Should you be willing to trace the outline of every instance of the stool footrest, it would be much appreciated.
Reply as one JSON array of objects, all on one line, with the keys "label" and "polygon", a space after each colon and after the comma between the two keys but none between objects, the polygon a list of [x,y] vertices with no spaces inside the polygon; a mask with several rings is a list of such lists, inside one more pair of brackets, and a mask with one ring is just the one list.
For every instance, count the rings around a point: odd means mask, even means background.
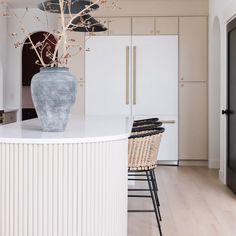
[{"label": "stool footrest", "polygon": [[[128,191],[146,191],[144,192],[148,191],[149,193],[150,189],[128,189]],[[151,191],[156,191],[158,189],[151,189]]]},{"label": "stool footrest", "polygon": [[133,181],[147,181],[147,179],[129,179],[128,177],[128,180]]},{"label": "stool footrest", "polygon": [[151,196],[149,195],[128,195],[128,197],[133,197],[136,198],[134,197],[145,198],[151,198]]},{"label": "stool footrest", "polygon": [[128,210],[129,213],[135,213],[144,212],[142,213],[149,212],[156,212],[153,210]]},{"label": "stool footrest", "polygon": [[[133,176],[131,177],[140,176],[141,177],[142,176],[146,177],[148,175],[142,174],[128,174],[128,176]],[[150,176],[149,174],[148,176]]]}]

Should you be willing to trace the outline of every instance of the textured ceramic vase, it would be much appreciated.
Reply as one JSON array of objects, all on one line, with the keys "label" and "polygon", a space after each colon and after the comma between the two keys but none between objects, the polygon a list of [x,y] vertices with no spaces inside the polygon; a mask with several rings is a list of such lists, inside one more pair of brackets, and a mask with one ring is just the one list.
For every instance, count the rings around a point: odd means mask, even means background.
[{"label": "textured ceramic vase", "polygon": [[75,101],[76,97],[77,89],[77,85],[75,77],[69,72],[68,68],[53,67],[51,68],[41,68],[40,72],[35,75],[32,79],[31,84],[31,90],[33,102],[39,119],[41,122],[43,131],[52,132],[63,132],[65,129],[68,121],[70,110]]}]

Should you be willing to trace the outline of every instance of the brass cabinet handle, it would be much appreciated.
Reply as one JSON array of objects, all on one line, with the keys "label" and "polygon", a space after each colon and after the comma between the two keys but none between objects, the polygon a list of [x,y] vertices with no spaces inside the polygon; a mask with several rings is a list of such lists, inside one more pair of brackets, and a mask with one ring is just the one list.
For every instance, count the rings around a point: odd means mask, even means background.
[{"label": "brass cabinet handle", "polygon": [[136,73],[136,69],[137,57],[136,59],[137,53],[137,48],[135,45],[133,48],[133,105],[136,105],[136,99],[137,93],[136,89],[137,83],[136,79],[137,75]]},{"label": "brass cabinet handle", "polygon": [[160,120],[158,121],[164,124],[175,124],[177,122],[174,120]]},{"label": "brass cabinet handle", "polygon": [[129,72],[130,68],[129,63],[130,60],[129,55],[129,50],[130,52],[129,48],[130,49],[128,45],[126,48],[126,105],[130,104],[129,103]]}]

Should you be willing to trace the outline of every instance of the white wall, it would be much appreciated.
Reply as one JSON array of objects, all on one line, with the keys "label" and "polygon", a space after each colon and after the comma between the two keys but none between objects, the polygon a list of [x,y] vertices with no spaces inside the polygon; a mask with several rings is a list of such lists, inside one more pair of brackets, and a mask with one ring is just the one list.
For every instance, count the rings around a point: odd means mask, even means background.
[{"label": "white wall", "polygon": [[6,75],[5,66],[6,68],[6,47],[7,27],[6,17],[3,16],[3,13],[5,13],[5,6],[0,4],[0,27],[1,31],[0,38],[0,110],[2,110],[4,106],[4,79]]},{"label": "white wall", "polygon": [[[21,42],[25,40],[26,36],[20,31],[20,27],[19,23],[16,18],[10,13],[11,17],[9,17],[7,23],[8,35],[14,32],[18,34],[18,37],[12,37],[8,36],[7,53],[7,62],[8,62],[6,67],[7,75],[5,82],[5,89],[7,92],[5,96],[5,107],[10,108],[17,108],[20,112],[21,105],[21,101],[22,67],[22,46],[15,48],[14,43],[18,41]],[[57,29],[57,19],[55,14],[48,15],[50,24],[49,28],[45,22],[45,13],[37,9],[29,9],[29,11],[26,15],[23,21],[24,24],[27,29],[27,31],[31,33],[39,31],[50,31],[53,29]],[[21,17],[25,14],[25,9],[12,9],[18,15],[16,16]],[[41,21],[37,21],[36,17],[40,17]],[[18,112],[18,117],[22,113]]]},{"label": "white wall", "polygon": [[209,168],[220,168],[220,119],[221,115],[220,96],[220,91],[221,69],[221,33],[220,28],[221,30],[219,19],[220,18],[216,17],[213,22],[212,28],[210,28],[209,33],[209,37],[214,39],[209,46],[210,53],[209,54],[209,88],[209,129]]},{"label": "white wall", "polygon": [[[210,64],[209,73],[209,83],[213,86],[209,86],[209,94],[216,97],[220,97],[220,110],[225,109],[227,104],[226,101],[226,83],[227,79],[226,48],[226,26],[229,21],[236,16],[236,0],[210,0],[209,4],[209,66]],[[217,116],[213,122],[213,115],[211,122],[215,123],[215,127],[211,127],[211,136],[208,138],[212,141],[214,139],[214,135],[220,136],[220,178],[225,184],[226,180],[226,116]],[[214,87],[217,83],[215,75],[217,70],[220,75],[220,91],[218,94],[214,94]],[[214,24],[216,19],[220,20],[219,21],[220,29],[220,39],[214,35]],[[211,153],[213,153],[219,148],[217,147],[219,140],[215,141],[217,142],[212,142]],[[220,40],[220,52],[217,56],[214,51],[218,40]],[[211,98],[210,106],[215,107],[219,104],[212,99]],[[220,72],[218,69],[218,63],[213,63],[218,60],[214,57],[218,57],[220,61]],[[219,123],[220,125],[220,133],[219,130]],[[215,133],[213,129],[216,129]]]}]

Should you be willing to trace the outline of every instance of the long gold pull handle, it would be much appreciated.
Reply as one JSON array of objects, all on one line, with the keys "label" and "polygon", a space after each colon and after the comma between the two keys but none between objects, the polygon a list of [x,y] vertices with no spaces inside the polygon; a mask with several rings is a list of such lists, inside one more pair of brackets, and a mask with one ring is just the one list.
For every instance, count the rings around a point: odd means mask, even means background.
[{"label": "long gold pull handle", "polygon": [[137,76],[136,73],[136,66],[137,60],[136,62],[137,49],[135,45],[133,48],[133,104],[136,105],[136,94],[137,96],[136,88],[137,84],[136,77]]},{"label": "long gold pull handle", "polygon": [[175,124],[177,122],[174,120],[160,120],[158,121],[164,124]]},{"label": "long gold pull handle", "polygon": [[130,60],[129,55],[129,50],[130,52],[129,47],[128,45],[126,48],[126,105],[130,104],[129,103],[129,77],[130,71],[129,73],[130,68],[129,63]]}]

